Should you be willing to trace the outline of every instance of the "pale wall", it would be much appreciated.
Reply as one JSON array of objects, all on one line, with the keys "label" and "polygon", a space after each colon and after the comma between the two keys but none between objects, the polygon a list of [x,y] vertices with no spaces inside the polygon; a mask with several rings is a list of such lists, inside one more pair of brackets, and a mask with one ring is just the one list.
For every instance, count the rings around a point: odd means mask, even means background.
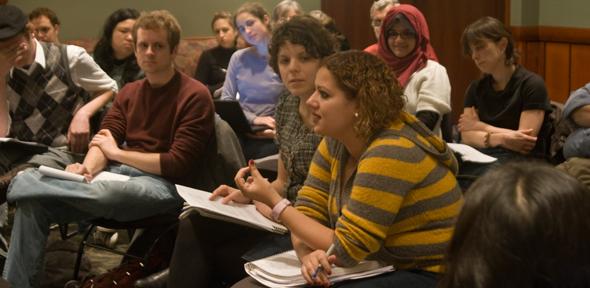
[{"label": "pale wall", "polygon": [[511,0],[511,14],[510,21],[512,26],[546,26],[567,27],[590,28],[590,1],[586,0]]},{"label": "pale wall", "polygon": [[[206,36],[211,35],[210,26],[211,17],[215,11],[224,10],[233,11],[246,1],[240,0],[135,0],[100,0],[96,1],[80,0],[9,0],[9,3],[19,7],[26,13],[39,6],[49,7],[56,12],[62,23],[62,29],[60,35],[61,40],[92,38],[97,38],[105,19],[116,9],[130,7],[140,10],[166,9],[172,12],[179,21],[183,30],[183,36]],[[321,8],[321,0],[298,0],[302,7],[307,11]],[[280,1],[274,0],[260,0],[270,13],[275,4]]]},{"label": "pale wall", "polygon": [[541,26],[558,26],[569,27],[590,28],[590,0],[540,0],[540,10],[539,21]]}]

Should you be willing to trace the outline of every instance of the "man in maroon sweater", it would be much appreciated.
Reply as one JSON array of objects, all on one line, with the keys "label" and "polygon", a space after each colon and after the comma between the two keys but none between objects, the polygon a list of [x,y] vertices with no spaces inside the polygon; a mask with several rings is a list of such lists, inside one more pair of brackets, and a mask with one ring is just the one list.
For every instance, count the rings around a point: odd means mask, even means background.
[{"label": "man in maroon sweater", "polygon": [[173,64],[180,37],[180,28],[175,18],[168,11],[155,11],[142,15],[136,22],[133,31],[137,61],[145,73],[145,79],[128,84],[121,90],[103,121],[100,132],[92,139],[88,153],[82,163],[73,164],[67,167],[68,171],[83,175],[89,180],[103,170],[131,176],[129,181],[100,181],[89,184],[44,177],[36,170],[30,169],[15,178],[10,186],[8,201],[18,202],[9,252],[3,275],[14,287],[38,287],[42,269],[44,249],[51,223],[65,223],[102,217],[122,221],[134,220],[177,209],[181,206],[182,200],[175,190],[174,183],[189,184],[191,177],[195,175],[198,163],[214,130],[214,110],[211,96],[205,86],[174,69]]}]

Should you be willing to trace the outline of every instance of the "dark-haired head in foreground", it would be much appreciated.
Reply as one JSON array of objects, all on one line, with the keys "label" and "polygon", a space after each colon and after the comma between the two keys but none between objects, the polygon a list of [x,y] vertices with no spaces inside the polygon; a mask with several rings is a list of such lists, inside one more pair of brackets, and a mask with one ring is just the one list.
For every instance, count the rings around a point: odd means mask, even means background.
[{"label": "dark-haired head in foreground", "polygon": [[466,193],[465,203],[456,225],[447,260],[447,271],[439,287],[588,287],[590,282],[590,194],[582,184],[568,175],[552,167],[537,163],[516,162],[504,165],[489,172],[476,181]]}]

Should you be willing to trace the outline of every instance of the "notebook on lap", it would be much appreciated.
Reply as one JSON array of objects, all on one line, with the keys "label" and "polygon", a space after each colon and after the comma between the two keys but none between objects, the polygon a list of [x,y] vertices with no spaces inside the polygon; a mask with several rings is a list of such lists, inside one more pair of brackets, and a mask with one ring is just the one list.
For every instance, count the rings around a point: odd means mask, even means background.
[{"label": "notebook on lap", "polygon": [[270,128],[265,125],[251,125],[247,119],[238,101],[228,101],[216,100],[214,101],[216,113],[232,127],[235,132],[240,134],[247,133],[254,133]]}]

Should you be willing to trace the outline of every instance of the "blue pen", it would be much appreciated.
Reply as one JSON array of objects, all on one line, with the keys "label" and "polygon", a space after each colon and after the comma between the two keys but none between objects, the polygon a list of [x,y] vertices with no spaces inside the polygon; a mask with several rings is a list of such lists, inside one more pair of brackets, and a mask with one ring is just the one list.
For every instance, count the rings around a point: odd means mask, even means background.
[{"label": "blue pen", "polygon": [[[322,270],[323,272],[323,266],[320,264],[319,263],[317,267],[315,270],[312,274],[312,279],[316,280],[315,279],[316,277]],[[334,251],[335,247],[333,243],[328,249],[326,252],[326,256],[330,256]]]}]

